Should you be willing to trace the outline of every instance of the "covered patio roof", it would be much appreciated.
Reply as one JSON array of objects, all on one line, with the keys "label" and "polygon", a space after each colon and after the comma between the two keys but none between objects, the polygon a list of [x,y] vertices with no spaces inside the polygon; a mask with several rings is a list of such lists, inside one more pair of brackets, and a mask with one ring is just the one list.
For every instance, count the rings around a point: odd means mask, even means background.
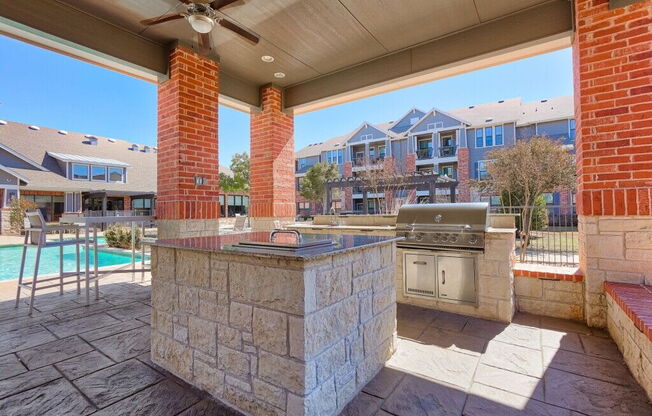
[{"label": "covered patio roof", "polygon": [[[285,89],[285,108],[301,113],[424,82],[571,46],[572,24],[571,2],[564,0],[418,0],[388,3],[377,0],[306,1],[288,0],[259,1],[242,0],[220,9],[221,15],[260,36],[260,42],[255,46],[222,27],[211,32],[212,52],[221,62],[220,103],[245,111],[260,107],[259,87],[272,82]],[[27,2],[0,0],[0,33],[151,81],[161,80],[167,76],[168,50],[172,41],[196,46],[196,34],[184,18],[149,27],[143,26],[141,20],[184,10],[183,2],[176,0],[127,1],[33,0]],[[274,56],[272,64],[260,61],[263,55]],[[284,72],[285,78],[274,78],[276,72]]]}]

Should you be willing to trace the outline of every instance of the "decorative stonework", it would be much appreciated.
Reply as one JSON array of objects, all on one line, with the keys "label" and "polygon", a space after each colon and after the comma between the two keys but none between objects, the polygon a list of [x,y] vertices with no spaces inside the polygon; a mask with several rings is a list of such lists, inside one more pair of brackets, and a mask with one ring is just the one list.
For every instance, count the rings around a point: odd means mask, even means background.
[{"label": "decorative stonework", "polygon": [[652,285],[652,217],[646,216],[579,216],[580,267],[585,274],[585,305],[587,322],[589,326],[605,327],[607,308],[603,285],[604,281]]},{"label": "decorative stonework", "polygon": [[524,277],[520,276],[515,278],[515,291],[517,307],[518,311],[539,315],[580,321],[584,321],[584,288],[582,282],[565,281],[558,279]]},{"label": "decorative stonework", "polygon": [[157,247],[153,247],[152,316],[152,361],[221,400],[252,415],[336,415],[382,367],[396,349],[396,310],[394,280],[396,250],[393,242],[311,260],[287,260]]}]

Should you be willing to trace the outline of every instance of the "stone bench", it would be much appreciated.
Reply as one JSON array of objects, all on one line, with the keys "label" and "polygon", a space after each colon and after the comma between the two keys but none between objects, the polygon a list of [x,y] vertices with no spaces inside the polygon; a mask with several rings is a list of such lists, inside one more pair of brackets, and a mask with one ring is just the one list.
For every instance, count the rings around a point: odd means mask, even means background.
[{"label": "stone bench", "polygon": [[606,294],[607,308],[607,324],[610,335],[617,344],[624,357],[625,362],[636,379],[646,392],[649,398],[652,399],[652,286],[636,284],[605,282],[604,286]]}]

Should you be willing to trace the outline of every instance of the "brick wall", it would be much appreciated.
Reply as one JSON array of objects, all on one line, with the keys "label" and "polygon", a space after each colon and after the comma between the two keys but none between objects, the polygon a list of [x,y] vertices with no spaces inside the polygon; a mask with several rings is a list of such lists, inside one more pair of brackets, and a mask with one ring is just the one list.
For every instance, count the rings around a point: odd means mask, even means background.
[{"label": "brick wall", "polygon": [[[156,206],[158,218],[165,220],[218,219],[220,211],[218,197],[219,192],[218,157],[218,117],[219,63],[183,47],[177,46],[170,52],[169,79],[159,84],[158,93],[158,107],[157,198]],[[195,177],[205,178],[206,184],[199,185],[195,184]]]},{"label": "brick wall", "polygon": [[605,327],[607,318],[607,307],[603,285],[604,281],[635,283],[652,282],[652,220],[651,214],[652,162],[652,33],[652,0],[610,10],[607,0],[575,0],[576,34],[573,45],[577,154],[580,267],[585,277],[585,312],[588,325]]},{"label": "brick wall", "polygon": [[[353,211],[352,199],[353,191],[352,187],[347,187],[343,189],[344,199],[343,209],[346,211]],[[343,168],[343,177],[353,177],[352,170],[352,161],[345,161]]]},{"label": "brick wall", "polygon": [[272,85],[261,88],[261,110],[257,112],[252,112],[250,121],[251,139],[250,160],[251,170],[250,217],[267,218],[292,218],[296,215],[295,190],[294,141],[293,133],[294,129],[294,116],[282,111],[282,93],[280,89]]},{"label": "brick wall", "polygon": [[459,181],[458,190],[458,202],[468,202],[471,200],[470,191],[468,183],[469,178],[470,174],[469,151],[468,147],[460,147],[458,150],[458,183]]},{"label": "brick wall", "polygon": [[576,0],[575,4],[576,12],[576,36],[573,44],[577,143],[577,165],[579,182],[578,195],[578,213],[585,215],[650,215],[652,208],[652,101],[652,1],[647,1],[609,11],[608,0]]}]

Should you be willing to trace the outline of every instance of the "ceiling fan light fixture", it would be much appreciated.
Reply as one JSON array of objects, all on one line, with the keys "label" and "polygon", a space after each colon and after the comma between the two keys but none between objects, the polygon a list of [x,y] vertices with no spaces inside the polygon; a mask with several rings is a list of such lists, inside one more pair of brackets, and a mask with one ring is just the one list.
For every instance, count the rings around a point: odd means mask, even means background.
[{"label": "ceiling fan light fixture", "polygon": [[208,33],[212,30],[215,23],[213,19],[205,15],[199,14],[193,14],[188,17],[188,21],[194,30],[199,33]]}]

